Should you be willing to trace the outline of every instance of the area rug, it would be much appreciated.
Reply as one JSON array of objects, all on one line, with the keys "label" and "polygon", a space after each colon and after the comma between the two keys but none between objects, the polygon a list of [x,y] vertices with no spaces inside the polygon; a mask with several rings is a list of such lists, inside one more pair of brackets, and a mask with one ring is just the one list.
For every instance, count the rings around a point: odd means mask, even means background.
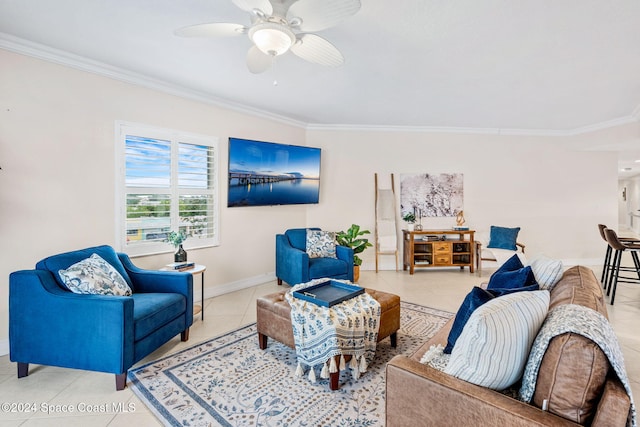
[{"label": "area rug", "polygon": [[301,378],[294,375],[297,364],[295,350],[270,339],[266,350],[259,350],[255,323],[241,328],[130,371],[128,376],[132,390],[166,426],[275,426],[285,427],[308,426],[385,426],[385,365],[396,354],[411,354],[451,318],[451,313],[405,302],[401,302],[401,328],[398,334],[398,347],[392,349],[388,338],[378,344],[375,358],[366,372],[355,382],[349,370],[341,372],[339,391],[331,391],[327,380],[321,380],[318,372],[316,384],[311,383],[306,376]]}]

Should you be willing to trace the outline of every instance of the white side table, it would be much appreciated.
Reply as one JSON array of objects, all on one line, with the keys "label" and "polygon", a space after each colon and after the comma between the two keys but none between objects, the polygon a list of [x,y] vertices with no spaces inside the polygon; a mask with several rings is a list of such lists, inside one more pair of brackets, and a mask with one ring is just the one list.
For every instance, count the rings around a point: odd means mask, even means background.
[{"label": "white side table", "polygon": [[187,272],[195,276],[199,274],[201,275],[201,305],[195,304],[193,312],[195,316],[196,315],[201,312],[201,320],[204,320],[204,273],[206,269],[206,266],[199,264],[195,264],[193,268],[188,269],[181,271],[175,270],[168,267],[164,267],[159,270],[164,271]]}]

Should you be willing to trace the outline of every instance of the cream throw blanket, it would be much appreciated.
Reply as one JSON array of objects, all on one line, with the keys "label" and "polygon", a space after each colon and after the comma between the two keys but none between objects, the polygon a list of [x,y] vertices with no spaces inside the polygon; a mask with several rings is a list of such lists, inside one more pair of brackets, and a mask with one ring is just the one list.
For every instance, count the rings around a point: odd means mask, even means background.
[{"label": "cream throw blanket", "polygon": [[[349,366],[355,379],[367,370],[368,362],[375,356],[381,310],[380,304],[368,294],[364,293],[334,306],[325,307],[294,297],[292,293],[331,279],[323,278],[294,286],[284,295],[291,307],[291,318],[298,363],[297,376],[305,375],[303,366],[310,367],[309,378],[314,383],[316,378],[313,366],[322,365],[321,378],[329,378],[329,374],[346,369],[344,356],[353,356]],[[341,356],[339,365],[333,356]],[[339,280],[344,283],[350,283],[349,281]]]}]

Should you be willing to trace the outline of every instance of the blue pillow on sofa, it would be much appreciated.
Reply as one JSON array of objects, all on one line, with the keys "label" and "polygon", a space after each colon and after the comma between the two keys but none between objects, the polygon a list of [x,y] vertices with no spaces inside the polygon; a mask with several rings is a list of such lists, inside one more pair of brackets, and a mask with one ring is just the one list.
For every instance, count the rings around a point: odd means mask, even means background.
[{"label": "blue pillow on sofa", "polygon": [[526,266],[517,270],[509,271],[495,272],[490,278],[487,288],[488,289],[522,288],[536,284],[537,282],[530,266]]},{"label": "blue pillow on sofa", "polygon": [[512,288],[529,286],[537,283],[531,267],[524,267],[517,253],[510,258],[491,275],[486,289]]},{"label": "blue pillow on sofa", "polygon": [[520,227],[513,228],[509,228],[496,226],[490,226],[490,239],[489,243],[486,247],[491,248],[513,250],[517,250],[516,242],[517,236],[520,230]]},{"label": "blue pillow on sofa", "polygon": [[459,336],[474,310],[489,301],[500,296],[516,292],[525,291],[534,291],[539,290],[538,283],[527,287],[500,289],[483,289],[479,287],[474,287],[468,295],[464,299],[457,313],[455,318],[447,340],[447,344],[443,351],[445,354],[450,354]]},{"label": "blue pillow on sofa", "polygon": [[524,267],[524,266],[518,255],[516,255],[518,254],[514,255],[510,258],[495,271],[494,274],[497,273],[513,271],[518,270]]}]

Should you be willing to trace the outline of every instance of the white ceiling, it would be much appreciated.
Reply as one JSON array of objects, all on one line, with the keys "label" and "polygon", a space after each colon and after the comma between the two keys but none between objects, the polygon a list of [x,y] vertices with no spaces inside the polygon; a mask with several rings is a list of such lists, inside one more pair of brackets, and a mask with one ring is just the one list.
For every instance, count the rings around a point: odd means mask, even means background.
[{"label": "white ceiling", "polygon": [[[400,127],[453,130],[468,129],[539,134],[572,135],[590,129],[640,121],[640,0],[470,0],[448,1],[420,0],[362,0],[362,10],[337,26],[319,33],[341,50],[347,61],[339,69],[310,64],[289,53],[279,58],[274,69],[260,75],[250,74],[244,61],[251,42],[245,37],[218,39],[177,38],[172,31],[183,26],[208,22],[233,22],[249,25],[249,15],[227,0],[0,0],[0,47],[46,50],[52,55],[68,53],[160,81],[212,100],[277,115],[305,126],[326,127]],[[612,149],[620,153],[620,166],[635,168],[626,176],[640,173],[640,134],[609,148],[606,142],[585,149]]]}]

